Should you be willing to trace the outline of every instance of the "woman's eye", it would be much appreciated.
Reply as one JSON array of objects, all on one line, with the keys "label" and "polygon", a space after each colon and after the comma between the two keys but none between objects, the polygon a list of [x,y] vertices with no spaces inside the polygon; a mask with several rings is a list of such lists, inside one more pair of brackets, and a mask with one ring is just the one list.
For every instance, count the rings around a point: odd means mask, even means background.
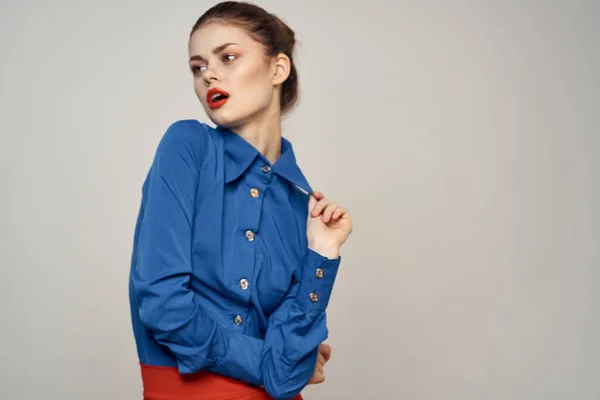
[{"label": "woman's eye", "polygon": [[193,74],[199,74],[203,72],[207,68],[204,66],[192,66],[191,69]]},{"label": "woman's eye", "polygon": [[236,57],[237,56],[232,54],[228,54],[224,56],[224,60],[227,62],[229,62],[233,61]]}]

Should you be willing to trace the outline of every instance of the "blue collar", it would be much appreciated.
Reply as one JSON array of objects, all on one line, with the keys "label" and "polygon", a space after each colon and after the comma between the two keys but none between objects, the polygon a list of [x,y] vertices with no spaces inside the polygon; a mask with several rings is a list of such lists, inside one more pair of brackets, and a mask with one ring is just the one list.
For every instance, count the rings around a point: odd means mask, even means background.
[{"label": "blue collar", "polygon": [[[257,149],[233,131],[220,127],[216,127],[217,131],[221,134],[224,140],[224,147],[227,156],[225,162],[225,178],[227,183],[234,181],[242,175],[254,161],[259,156],[263,158]],[[312,190],[301,170],[297,164],[292,144],[286,139],[282,137],[281,148],[281,156],[272,167],[272,172],[283,178],[293,185],[308,193],[312,193]]]}]

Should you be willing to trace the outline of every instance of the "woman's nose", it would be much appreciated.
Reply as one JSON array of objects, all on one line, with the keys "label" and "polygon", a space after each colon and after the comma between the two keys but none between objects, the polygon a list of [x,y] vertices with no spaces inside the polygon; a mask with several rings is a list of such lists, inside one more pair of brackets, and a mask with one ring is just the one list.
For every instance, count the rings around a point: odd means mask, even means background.
[{"label": "woman's nose", "polygon": [[220,76],[217,71],[213,68],[207,68],[202,75],[207,85],[212,83],[220,80]]}]

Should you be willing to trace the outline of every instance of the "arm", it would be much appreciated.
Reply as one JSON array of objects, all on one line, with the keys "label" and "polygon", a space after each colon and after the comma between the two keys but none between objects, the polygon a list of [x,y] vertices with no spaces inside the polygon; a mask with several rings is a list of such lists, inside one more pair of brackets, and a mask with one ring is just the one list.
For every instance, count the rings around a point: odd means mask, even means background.
[{"label": "arm", "polygon": [[[300,272],[299,279],[295,281],[283,302],[270,317],[268,330],[266,334],[261,363],[264,384],[268,392],[281,394],[286,398],[291,398],[300,392],[306,385],[313,375],[318,353],[318,347],[328,336],[325,311],[330,297],[337,272],[340,262],[340,258],[328,259],[309,249]],[[324,273],[317,276],[317,268],[321,269]],[[311,300],[311,295],[316,293],[318,297]]]},{"label": "arm", "polygon": [[[292,397],[300,391],[312,376],[319,345],[327,336],[325,310],[340,260],[330,260],[308,249],[298,278],[290,290],[287,297],[272,316],[269,330],[264,341],[224,329],[206,313],[195,300],[189,285],[191,270],[191,239],[198,168],[202,156],[186,137],[186,126],[172,125],[161,141],[148,177],[143,220],[138,243],[138,264],[132,275],[139,301],[139,314],[142,321],[153,333],[156,340],[169,348],[176,358],[180,374],[192,373],[201,370],[208,370],[256,385],[263,385],[274,398]],[[315,288],[320,296],[317,302],[310,302],[309,295]],[[315,278],[315,270],[320,267],[326,272],[322,279]]]},{"label": "arm", "polygon": [[[269,319],[269,326],[264,340],[258,339],[243,335],[234,336],[230,334],[230,346],[219,365],[209,370],[230,377],[238,377],[242,374],[257,370],[262,380],[261,384],[272,397],[278,399],[286,399],[293,398],[306,386],[313,374],[318,354],[318,347],[328,336],[325,310],[329,300],[341,259],[328,259],[308,248],[301,267],[301,274],[297,277],[285,297]],[[320,295],[316,302],[311,301],[309,295],[314,292]],[[315,272],[319,268],[324,271],[323,278],[317,278]],[[260,344],[256,347],[248,347],[248,342]]]}]

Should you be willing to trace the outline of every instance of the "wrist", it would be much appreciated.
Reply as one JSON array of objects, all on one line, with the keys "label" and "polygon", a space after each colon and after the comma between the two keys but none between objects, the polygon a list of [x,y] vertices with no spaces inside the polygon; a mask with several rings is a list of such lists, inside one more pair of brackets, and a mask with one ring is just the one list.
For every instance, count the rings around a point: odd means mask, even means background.
[{"label": "wrist", "polygon": [[309,243],[308,248],[313,251],[326,258],[331,259],[337,259],[340,254],[340,246],[334,243]]},{"label": "wrist", "polygon": [[297,278],[300,283],[296,298],[296,302],[304,313],[317,313],[325,311],[329,302],[334,284],[341,261],[341,257],[339,253],[340,246],[335,244],[325,245],[325,240],[319,244],[309,241],[309,245],[304,256],[298,272]]}]

